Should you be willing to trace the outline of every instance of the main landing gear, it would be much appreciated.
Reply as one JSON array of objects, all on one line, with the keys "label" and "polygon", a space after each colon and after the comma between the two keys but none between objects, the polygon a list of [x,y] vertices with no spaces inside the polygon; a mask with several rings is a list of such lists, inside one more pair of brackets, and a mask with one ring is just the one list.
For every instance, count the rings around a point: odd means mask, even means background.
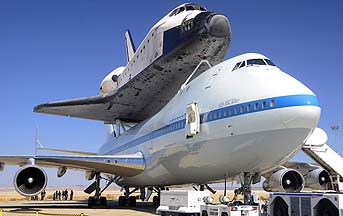
[{"label": "main landing gear", "polygon": [[136,206],[137,201],[137,197],[135,196],[131,196],[133,193],[139,190],[140,190],[140,199],[143,201],[148,201],[152,193],[154,192],[158,193],[156,194],[158,195],[153,197],[153,202],[154,206],[159,206],[160,204],[160,190],[159,188],[157,189],[150,187],[148,189],[146,194],[145,189],[146,188],[134,188],[131,192],[129,187],[124,187],[125,193],[124,191],[124,196],[120,196],[118,200],[118,205],[121,207],[125,207],[125,206],[129,207],[133,207]]},{"label": "main landing gear", "polygon": [[91,197],[88,198],[88,207],[106,207],[107,205],[107,201],[106,197],[102,197],[101,195],[104,190],[107,189],[108,186],[113,183],[113,180],[109,180],[105,179],[108,181],[106,186],[101,190],[100,185],[100,181],[102,177],[101,178],[100,173],[96,172],[98,173],[95,173],[95,182],[88,187],[85,191],[85,192],[90,194],[91,193],[95,190],[95,195]]},{"label": "main landing gear", "polygon": [[129,206],[136,206],[136,202],[137,200],[136,196],[130,196],[130,195],[140,189],[138,188],[136,188],[131,191],[130,191],[129,187],[125,187],[124,190],[125,188],[124,196],[120,196],[118,200],[118,204],[120,207]]}]

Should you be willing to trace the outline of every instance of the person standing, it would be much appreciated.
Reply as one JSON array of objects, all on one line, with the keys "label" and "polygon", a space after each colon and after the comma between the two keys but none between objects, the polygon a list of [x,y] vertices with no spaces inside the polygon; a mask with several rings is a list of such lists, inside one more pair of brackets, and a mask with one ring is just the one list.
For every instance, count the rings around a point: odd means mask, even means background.
[{"label": "person standing", "polygon": [[61,191],[58,191],[58,200],[61,200]]},{"label": "person standing", "polygon": [[65,189],[65,200],[68,200],[68,191],[69,190]]},{"label": "person standing", "polygon": [[74,193],[72,189],[70,192],[70,200],[73,200],[73,197]]}]

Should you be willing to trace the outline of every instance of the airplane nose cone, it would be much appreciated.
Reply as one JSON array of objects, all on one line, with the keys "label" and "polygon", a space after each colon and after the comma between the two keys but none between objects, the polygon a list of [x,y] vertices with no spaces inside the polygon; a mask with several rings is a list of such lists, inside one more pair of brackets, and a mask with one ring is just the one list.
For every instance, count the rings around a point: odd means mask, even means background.
[{"label": "airplane nose cone", "polygon": [[279,113],[285,128],[300,128],[313,129],[317,126],[320,116],[321,109],[320,109],[318,100],[316,96],[312,95],[300,95],[296,97],[292,97],[292,101],[288,102],[298,104],[301,106],[294,106],[279,110]]},{"label": "airplane nose cone", "polygon": [[208,25],[209,33],[214,36],[219,37],[226,37],[231,35],[231,30],[230,25],[228,20],[225,16],[217,14],[216,14],[212,16],[211,16],[208,21]]}]

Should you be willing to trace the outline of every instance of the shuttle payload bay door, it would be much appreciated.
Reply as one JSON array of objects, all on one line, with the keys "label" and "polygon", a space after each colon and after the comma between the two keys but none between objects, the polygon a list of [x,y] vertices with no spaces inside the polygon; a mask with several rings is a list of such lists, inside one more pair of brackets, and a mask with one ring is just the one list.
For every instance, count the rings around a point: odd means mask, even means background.
[{"label": "shuttle payload bay door", "polygon": [[192,137],[200,132],[200,115],[197,103],[193,103],[186,106],[186,124],[185,128],[186,138],[192,138]]}]

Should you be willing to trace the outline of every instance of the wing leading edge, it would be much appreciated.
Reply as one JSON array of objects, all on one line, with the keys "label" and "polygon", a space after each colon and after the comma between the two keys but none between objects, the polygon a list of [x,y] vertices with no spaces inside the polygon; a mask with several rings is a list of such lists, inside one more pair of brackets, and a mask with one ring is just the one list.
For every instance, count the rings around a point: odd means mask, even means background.
[{"label": "wing leading edge", "polygon": [[69,169],[90,171],[94,171],[108,174],[112,174],[125,177],[129,177],[134,176],[144,171],[145,167],[145,161],[143,156],[139,153],[135,154],[121,155],[91,155],[87,156],[83,155],[72,155],[68,156],[64,155],[58,156],[29,156],[31,155],[23,156],[0,156],[0,165],[14,165],[25,166],[28,162],[29,159],[34,159],[36,165],[44,167],[52,167],[56,168],[61,167],[65,167]]}]

